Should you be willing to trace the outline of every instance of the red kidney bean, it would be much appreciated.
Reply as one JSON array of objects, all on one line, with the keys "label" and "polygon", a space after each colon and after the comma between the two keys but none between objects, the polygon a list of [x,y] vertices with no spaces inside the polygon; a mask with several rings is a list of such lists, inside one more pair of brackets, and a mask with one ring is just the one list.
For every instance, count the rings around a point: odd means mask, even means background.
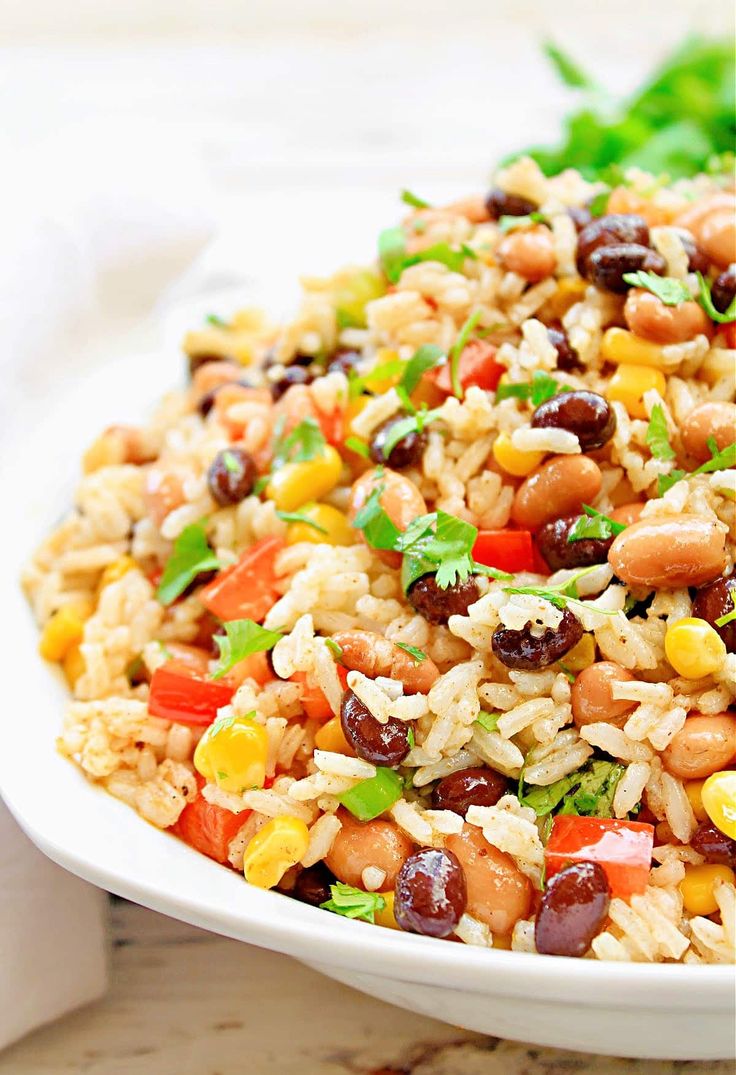
[{"label": "red kidney bean", "polygon": [[294,385],[309,385],[315,378],[313,372],[308,368],[302,365],[296,364],[290,364],[284,371],[282,375],[275,380],[270,382],[269,386],[273,400],[275,401],[281,398],[288,389]]},{"label": "red kidney bean", "polygon": [[697,245],[693,238],[686,232],[680,231],[678,234],[684,249],[688,256],[688,271],[693,272],[700,272],[705,275],[708,273],[710,262],[707,256]]},{"label": "red kidney bean", "polygon": [[330,900],[331,896],[330,886],[336,882],[336,878],[323,862],[319,862],[314,865],[303,870],[299,874],[291,894],[295,898],[301,902],[317,907]]},{"label": "red kidney bean", "polygon": [[729,837],[710,821],[700,823],[691,839],[691,845],[696,852],[704,857],[707,863],[726,865],[736,869],[736,840]]},{"label": "red kidney bean", "polygon": [[508,193],[498,188],[494,188],[489,193],[485,202],[486,208],[492,220],[497,220],[504,216],[527,216],[539,208],[536,204],[522,197]]},{"label": "red kidney bean", "polygon": [[[727,309],[736,294],[736,264],[732,264],[717,277],[712,286],[711,293],[713,304],[718,311],[722,313]],[[701,271],[706,272],[707,268]]]},{"label": "red kidney bean", "polygon": [[465,615],[470,605],[480,599],[480,592],[476,578],[470,577],[463,581],[458,581],[444,589],[440,588],[434,575],[428,575],[419,579],[412,585],[407,594],[408,600],[412,607],[429,622],[436,625],[446,624],[451,615]]},{"label": "red kidney bean", "polygon": [[559,661],[583,636],[583,627],[575,615],[568,609],[563,609],[562,620],[556,629],[549,628],[539,637],[534,637],[529,624],[519,631],[501,627],[496,628],[492,637],[492,649],[494,654],[506,667],[517,670],[526,670],[533,671]]},{"label": "red kidney bean", "polygon": [[543,954],[582,957],[588,950],[594,937],[600,932],[607,915],[611,897],[610,888],[605,872],[600,864],[592,862],[579,862],[566,867],[551,879],[542,898],[541,905],[535,921],[535,942],[537,951]]},{"label": "red kidney bean", "polygon": [[216,503],[222,506],[232,505],[240,502],[251,493],[258,475],[256,463],[250,454],[236,446],[218,452],[207,472],[207,482],[209,491]]},{"label": "red kidney bean", "polygon": [[582,230],[578,238],[577,255],[578,270],[582,276],[588,276],[588,261],[593,252],[600,247],[622,244],[638,244],[645,247],[649,246],[650,238],[648,225],[642,217],[634,214],[609,214],[595,219]]},{"label": "red kidney bean", "polygon": [[397,442],[386,456],[385,445],[391,431],[397,423],[404,420],[403,416],[392,418],[382,424],[374,434],[370,444],[370,457],[376,464],[389,466],[395,469],[402,469],[406,467],[419,465],[427,444],[427,435],[424,431],[420,433],[415,430],[408,433]]},{"label": "red kidney bean", "polygon": [[534,412],[531,419],[531,425],[535,428],[557,428],[569,431],[577,436],[582,451],[590,451],[602,447],[611,439],[616,428],[616,420],[615,413],[606,399],[598,394],[588,390],[562,392],[541,403]]},{"label": "red kidney bean", "polygon": [[598,247],[589,257],[587,263],[587,273],[592,282],[600,288],[619,294],[625,294],[632,285],[624,280],[623,275],[641,270],[661,275],[666,274],[666,262],[661,254],[642,245],[632,243]]},{"label": "red kidney bean", "polygon": [[447,849],[424,848],[409,857],[401,867],[396,881],[394,911],[397,922],[403,930],[436,937],[447,937],[456,927],[467,905],[467,887],[464,872],[456,855]]},{"label": "red kidney bean", "polygon": [[554,347],[557,353],[557,369],[565,371],[569,371],[581,367],[580,359],[577,351],[573,348],[561,323],[553,323],[548,326],[547,333],[549,341]]},{"label": "red kidney bean", "polygon": [[408,725],[404,722],[391,717],[386,724],[380,723],[352,691],[348,690],[343,696],[340,713],[341,725],[344,735],[359,757],[375,765],[392,767],[398,765],[410,751]]},{"label": "red kidney bean", "polygon": [[582,517],[577,514],[571,514],[546,523],[541,527],[536,536],[539,549],[548,566],[554,571],[564,568],[585,567],[606,562],[609,550],[614,538],[604,539],[587,538],[569,542],[568,537],[574,525]]},{"label": "red kidney bean", "polygon": [[439,781],[432,792],[432,807],[437,810],[451,810],[465,817],[470,806],[494,806],[508,789],[508,782],[505,777],[491,769],[480,767],[471,767],[451,774]]},{"label": "red kidney bean", "polygon": [[736,576],[720,577],[697,591],[692,605],[692,616],[705,620],[715,629],[722,639],[729,652],[736,652],[736,620],[722,626],[716,625],[716,620],[733,611],[736,606]]}]

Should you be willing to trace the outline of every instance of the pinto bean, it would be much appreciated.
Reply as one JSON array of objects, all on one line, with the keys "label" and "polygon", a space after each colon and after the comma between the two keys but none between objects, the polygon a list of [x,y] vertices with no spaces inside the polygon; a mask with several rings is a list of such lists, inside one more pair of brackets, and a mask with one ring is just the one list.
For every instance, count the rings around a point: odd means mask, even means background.
[{"label": "pinto bean", "polygon": [[526,228],[513,232],[504,239],[498,249],[499,258],[507,269],[517,274],[530,282],[537,282],[552,274],[556,267],[556,256],[551,232],[545,227],[531,229]]},{"label": "pinto bean", "polygon": [[[427,512],[426,502],[416,485],[408,478],[388,468],[383,468],[383,473],[379,476],[375,470],[368,471],[355,481],[351,490],[349,504],[349,517],[352,522],[375,488],[382,486],[379,502],[395,526],[401,531],[405,530],[413,519]],[[397,567],[401,565],[401,554],[390,550],[378,550],[379,557],[390,566]]]},{"label": "pinto bean", "polygon": [[548,520],[579,511],[583,503],[591,504],[600,491],[602,482],[601,471],[594,461],[583,455],[554,456],[529,476],[516,491],[511,516],[520,527],[535,530]]},{"label": "pinto bean", "polygon": [[585,861],[571,864],[553,876],[547,885],[535,923],[535,943],[538,953],[579,957],[584,956],[594,938],[600,931],[607,916],[611,895],[609,883],[605,872],[599,863]]},{"label": "pinto bean", "polygon": [[338,816],[342,825],[325,860],[327,867],[341,882],[363,889],[362,873],[366,867],[374,866],[384,871],[386,877],[381,891],[388,891],[394,887],[399,870],[414,849],[410,840],[393,822],[378,819],[367,822],[359,822],[346,811],[340,809]]},{"label": "pinto bean", "polygon": [[634,288],[628,294],[624,307],[624,317],[630,330],[637,336],[663,345],[688,341],[700,334],[707,334],[710,329],[710,320],[699,304],[693,301],[679,303],[676,307],[665,305],[657,296],[646,290]]},{"label": "pinto bean", "polygon": [[448,936],[458,924],[467,904],[467,888],[463,870],[455,854],[445,849],[423,848],[407,859],[402,866],[396,882],[394,907],[397,921],[401,928],[407,931],[438,937]]},{"label": "pinto bean", "polygon": [[346,668],[359,671],[370,678],[381,676],[402,681],[406,693],[427,693],[439,676],[439,671],[435,663],[428,657],[420,662],[385,638],[372,632],[357,630],[349,630],[333,633],[332,638],[342,650],[341,660]]},{"label": "pinto bean", "polygon": [[719,267],[725,269],[732,262],[736,260],[736,198],[732,193],[720,192],[696,203],[677,218],[675,224],[688,230],[707,257]]},{"label": "pinto bean", "polygon": [[511,858],[487,842],[479,829],[466,824],[461,832],[447,837],[445,847],[456,855],[465,873],[468,895],[467,912],[480,921],[486,923],[494,934],[509,935],[517,921],[530,915],[532,900],[532,887],[530,881],[516,866]]},{"label": "pinto bean", "polygon": [[635,707],[635,702],[613,698],[612,689],[616,683],[633,681],[636,676],[613,661],[600,661],[588,667],[579,673],[571,687],[571,703],[574,723],[579,727],[592,723],[605,722],[622,727]]},{"label": "pinto bean", "polygon": [[713,437],[720,451],[736,441],[736,404],[724,401],[704,402],[697,406],[687,415],[682,424],[681,435],[684,448],[690,455],[700,463],[712,458],[707,442],[709,438]]},{"label": "pinto bean", "polygon": [[508,668],[533,671],[547,666],[559,660],[580,641],[584,632],[581,623],[569,609],[565,609],[562,614],[562,619],[557,629],[547,628],[539,638],[533,635],[528,625],[519,631],[503,627],[497,627],[492,636],[492,650],[496,657]]},{"label": "pinto bean", "polygon": [[618,578],[629,585],[653,588],[674,589],[689,586],[697,586],[711,581],[721,574],[726,564],[725,535],[723,527],[711,519],[691,514],[644,518],[630,526],[616,537],[609,551],[608,560]]},{"label": "pinto bean", "polygon": [[143,495],[144,503],[149,514],[158,528],[170,512],[184,503],[185,497],[183,486],[183,479],[176,471],[156,465],[151,467],[147,475]]},{"label": "pinto bean", "polygon": [[685,780],[706,778],[714,773],[727,768],[736,754],[736,717],[725,713],[714,716],[696,715],[688,717],[683,727],[676,734],[661,755],[664,768],[677,778]]},{"label": "pinto bean", "polygon": [[638,501],[620,505],[610,512],[610,518],[617,522],[622,524],[627,527],[638,521],[644,506],[644,502]]}]

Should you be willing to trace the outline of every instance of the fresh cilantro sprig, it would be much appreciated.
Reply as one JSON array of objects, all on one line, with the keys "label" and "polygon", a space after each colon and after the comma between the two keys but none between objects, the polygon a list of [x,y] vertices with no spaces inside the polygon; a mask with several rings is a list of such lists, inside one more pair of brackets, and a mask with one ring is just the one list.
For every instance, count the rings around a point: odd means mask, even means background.
[{"label": "fresh cilantro sprig", "polygon": [[640,270],[634,272],[624,273],[622,279],[633,286],[646,290],[655,295],[665,306],[676,306],[682,302],[692,301],[692,297],[686,285],[680,280],[669,277],[663,277],[651,272]]},{"label": "fresh cilantro sprig", "polygon": [[403,203],[414,208],[422,209],[431,208],[430,203],[416,195],[407,189],[402,190],[400,197]]},{"label": "fresh cilantro sprig", "polygon": [[496,390],[494,403],[498,403],[508,398],[517,398],[521,400],[530,400],[533,406],[537,407],[543,402],[557,394],[573,390],[568,385],[562,385],[545,371],[535,370],[530,383],[509,383],[499,384]]},{"label": "fresh cilantro sprig", "polygon": [[426,406],[403,418],[398,420],[389,429],[381,449],[383,457],[388,461],[391,452],[404,437],[412,433],[422,433],[426,426],[440,417],[441,407],[428,411]]},{"label": "fresh cilantro sprig", "polygon": [[689,473],[683,470],[677,469],[666,475],[660,475],[658,479],[658,492],[660,497],[679,481],[685,478],[732,468],[736,465],[736,441],[719,452],[714,441],[709,438],[708,445],[712,453],[711,459]]},{"label": "fresh cilantro sprig", "polygon": [[399,383],[399,387],[403,388],[409,395],[415,390],[424,373],[447,361],[445,353],[438,345],[427,344],[420,347],[408,362]]},{"label": "fresh cilantro sprig", "polygon": [[592,539],[606,540],[619,534],[626,528],[624,524],[619,523],[588,505],[582,504],[584,514],[580,516],[568,533],[567,543],[572,543],[579,540]]},{"label": "fresh cilantro sprig", "polygon": [[361,439],[355,436],[351,436],[345,439],[345,447],[365,459],[370,459],[370,449],[368,444]]},{"label": "fresh cilantro sprig", "polygon": [[736,296],[735,294],[725,312],[718,311],[713,303],[710,284],[699,271],[697,275],[699,286],[699,290],[698,301],[710,319],[716,323],[721,324],[725,324],[736,321]]},{"label": "fresh cilantro sprig", "polygon": [[490,712],[481,710],[474,722],[487,732],[493,732],[497,730],[499,718],[503,715],[499,712]]},{"label": "fresh cilantro sprig", "polygon": [[547,223],[547,217],[541,212],[535,211],[527,215],[513,216],[515,215],[502,215],[498,221],[498,226],[501,232],[504,234],[514,231],[531,227],[536,223]]},{"label": "fresh cilantro sprig", "polygon": [[302,523],[309,526],[319,532],[325,534],[328,532],[326,528],[320,525],[306,515],[304,511],[300,512],[290,512],[277,510],[276,515],[285,522],[291,522]]},{"label": "fresh cilantro sprig", "polygon": [[309,417],[304,419],[285,437],[278,435],[274,446],[272,470],[281,465],[288,462],[306,462],[322,454],[326,446],[326,440],[317,422],[314,418]]},{"label": "fresh cilantro sprig", "polygon": [[439,511],[416,518],[396,540],[393,547],[404,554],[402,566],[402,584],[406,593],[414,581],[426,574],[434,574],[437,585],[443,590],[459,581],[464,581],[472,574],[485,574],[497,579],[510,580],[513,576],[509,574],[476,562],[472,556],[472,550],[478,535],[477,527],[443,511]]},{"label": "fresh cilantro sprig", "polygon": [[420,663],[427,659],[427,654],[420,649],[405,643],[397,642],[395,645],[412,657],[415,663]]},{"label": "fresh cilantro sprig", "polygon": [[463,399],[463,390],[459,374],[460,357],[481,317],[482,310],[477,310],[465,320],[453,344],[449,354],[451,387],[453,394],[459,399]]},{"label": "fresh cilantro sprig", "polygon": [[523,770],[519,782],[519,801],[524,805],[533,808],[538,817],[543,817],[554,812],[558,814],[601,817],[611,817],[613,800],[617,785],[625,770],[624,766],[608,761],[595,759],[580,769],[547,786],[536,786],[527,791],[524,787]]},{"label": "fresh cilantro sprig", "polygon": [[677,456],[670,444],[666,418],[663,406],[657,402],[652,409],[646,433],[646,442],[649,447],[653,457],[662,461],[670,461]]},{"label": "fresh cilantro sprig", "polygon": [[390,379],[403,376],[408,364],[399,358],[378,364],[364,374],[360,374],[351,369],[348,373],[348,391],[349,399],[352,400],[363,394],[366,390],[371,391],[377,388]]},{"label": "fresh cilantro sprig", "polygon": [[[544,587],[527,586],[517,587],[504,587],[504,593],[536,596],[548,601],[560,609],[566,608],[570,603],[581,604],[577,584],[581,578],[598,569],[601,565],[592,565],[577,572],[563,583]],[[609,615],[617,615],[616,611],[597,609],[596,611]]]},{"label": "fresh cilantro sprig", "polygon": [[219,662],[211,677],[216,680],[222,677],[238,663],[253,653],[269,651],[283,637],[280,631],[268,630],[248,618],[224,622],[225,636],[217,634],[213,636],[219,650]]},{"label": "fresh cilantro sprig", "polygon": [[367,543],[374,548],[385,550],[393,550],[401,533],[392,521],[380,503],[380,499],[385,487],[383,480],[383,467],[377,467],[375,474],[376,480],[370,493],[364,504],[355,517],[352,523],[353,527],[361,530]]},{"label": "fresh cilantro sprig", "polygon": [[163,605],[169,605],[180,596],[199,574],[220,568],[221,564],[208,542],[204,519],[184,528],[174,543],[173,551],[167,561],[156,592],[156,598]]},{"label": "fresh cilantro sprig", "polygon": [[421,251],[410,255],[406,247],[406,237],[401,227],[393,227],[380,232],[378,243],[379,258],[383,271],[390,283],[397,283],[404,270],[410,266],[424,262],[437,262],[444,265],[452,271],[461,272],[467,258],[475,259],[477,256],[473,250],[463,243],[458,250],[443,242],[437,243]]},{"label": "fresh cilantro sprig", "polygon": [[386,899],[378,893],[365,891],[341,882],[330,885],[331,899],[321,904],[322,908],[351,919],[360,919],[375,924],[375,913],[384,909],[386,905]]},{"label": "fresh cilantro sprig", "polygon": [[227,321],[214,313],[210,313],[205,317],[206,322],[212,326],[225,329],[229,328],[229,325]]}]

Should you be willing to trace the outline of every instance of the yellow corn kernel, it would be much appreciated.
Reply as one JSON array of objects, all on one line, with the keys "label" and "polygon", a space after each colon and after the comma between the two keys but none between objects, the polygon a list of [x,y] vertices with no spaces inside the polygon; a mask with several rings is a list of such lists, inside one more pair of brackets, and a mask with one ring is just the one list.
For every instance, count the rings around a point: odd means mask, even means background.
[{"label": "yellow corn kernel", "polygon": [[287,544],[292,545],[301,542],[307,542],[316,544],[325,543],[337,546],[346,546],[354,544],[356,539],[356,531],[350,524],[345,514],[329,504],[305,505],[299,513],[316,525],[311,525],[307,522],[292,522],[287,528]]},{"label": "yellow corn kernel", "polygon": [[278,510],[291,512],[311,501],[317,500],[329,493],[337,484],[342,470],[342,460],[335,448],[327,444],[320,454],[310,460],[302,462],[285,463],[275,471],[266,489],[266,497],[274,502]]},{"label": "yellow corn kernel", "polygon": [[395,901],[395,895],[394,891],[388,891],[380,894],[385,901],[384,909],[375,911],[374,919],[376,924],[390,929],[401,930],[396,920],[394,907]]},{"label": "yellow corn kernel", "polygon": [[247,717],[228,717],[217,721],[208,727],[196,747],[193,760],[195,768],[209,782],[214,783],[224,791],[239,793],[251,788],[260,788],[264,786],[266,761],[268,752],[268,738],[265,728]]},{"label": "yellow corn kernel", "polygon": [[689,679],[698,679],[716,672],[724,663],[727,653],[725,644],[713,627],[703,619],[695,618],[684,618],[667,627],[664,643],[666,658],[678,674]]},{"label": "yellow corn kernel", "polygon": [[119,580],[129,571],[136,568],[138,566],[135,560],[128,555],[124,555],[107,565],[102,572],[98,586],[98,590],[102,590],[108,585]]},{"label": "yellow corn kernel", "polygon": [[205,329],[191,331],[186,334],[184,340],[184,350],[189,355],[197,355],[206,354],[219,356],[223,358],[231,358],[243,365],[249,365],[253,360],[256,337],[252,330],[245,331],[213,326]]},{"label": "yellow corn kernel", "polygon": [[315,744],[318,749],[331,752],[354,756],[354,751],[344,736],[339,715],[335,716],[321,726],[315,735]]},{"label": "yellow corn kernel", "polygon": [[279,816],[274,818],[261,828],[252,838],[247,846],[244,857],[244,873],[246,881],[261,888],[270,889],[277,885],[287,871],[299,862],[306,852],[309,844],[309,835],[307,826],[303,820],[292,816]]},{"label": "yellow corn kernel", "polygon": [[704,782],[701,794],[703,807],[708,817],[719,830],[732,839],[736,839],[736,771],[730,770],[723,770],[709,776]]},{"label": "yellow corn kernel", "polygon": [[39,652],[42,657],[50,661],[60,662],[75,643],[81,642],[84,630],[84,623],[92,613],[93,607],[90,602],[72,602],[64,606],[52,615],[43,628],[39,644]]},{"label": "yellow corn kernel", "polygon": [[517,477],[524,477],[538,467],[544,458],[544,452],[521,451],[514,447],[511,438],[507,433],[503,432],[495,439],[492,450],[495,461],[505,472]]},{"label": "yellow corn kernel", "polygon": [[564,277],[559,280],[556,291],[546,303],[544,309],[544,317],[546,321],[560,320],[574,304],[583,298],[587,285],[586,281],[578,277]]},{"label": "yellow corn kernel", "polygon": [[344,428],[346,436],[354,435],[352,424],[353,420],[359,416],[368,404],[372,397],[365,395],[360,395],[349,401],[346,408],[344,418]]},{"label": "yellow corn kernel", "polygon": [[600,350],[603,358],[614,364],[631,364],[662,369],[664,360],[661,346],[641,338],[629,331],[618,327],[608,328],[602,337]]},{"label": "yellow corn kernel", "polygon": [[594,663],[596,652],[596,645],[594,636],[586,632],[580,640],[562,659],[565,668],[572,672],[580,672]]},{"label": "yellow corn kernel", "polygon": [[705,864],[701,865],[685,865],[685,876],[679,886],[683,899],[685,909],[692,915],[710,915],[719,910],[715,897],[715,889],[719,883],[725,882],[733,885],[736,879],[733,870],[726,865]]},{"label": "yellow corn kernel", "polygon": [[79,643],[75,643],[67,652],[63,659],[63,668],[66,679],[70,688],[74,689],[77,681],[85,671],[86,667]]},{"label": "yellow corn kernel", "polygon": [[606,396],[609,400],[622,402],[631,417],[646,419],[647,413],[643,401],[644,393],[655,388],[662,397],[666,389],[665,377],[661,370],[639,364],[621,364],[613,375],[606,390]]},{"label": "yellow corn kernel", "polygon": [[702,797],[702,791],[705,780],[691,780],[684,783],[684,788],[694,814],[697,820],[700,822],[707,820],[708,816],[703,804]]}]

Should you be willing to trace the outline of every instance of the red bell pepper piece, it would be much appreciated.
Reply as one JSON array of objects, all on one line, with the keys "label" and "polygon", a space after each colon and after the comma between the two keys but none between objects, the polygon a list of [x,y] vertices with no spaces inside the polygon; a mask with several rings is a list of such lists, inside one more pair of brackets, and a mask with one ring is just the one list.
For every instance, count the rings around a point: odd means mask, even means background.
[{"label": "red bell pepper piece", "polygon": [[736,348],[736,322],[731,322],[720,327],[720,330],[723,334],[728,348]]},{"label": "red bell pepper piece", "polygon": [[[458,366],[458,374],[463,391],[473,385],[489,391],[495,391],[501,377],[506,372],[506,368],[495,361],[496,347],[484,340],[472,340],[465,347],[460,355]],[[427,376],[433,380],[437,387],[448,395],[452,394],[451,370],[449,361],[445,364],[431,371]]]},{"label": "red bell pepper piece", "polygon": [[481,530],[478,534],[471,554],[478,563],[512,573],[524,571],[534,571],[536,567],[531,533],[526,530]]},{"label": "red bell pepper piece", "polygon": [[261,623],[279,596],[275,586],[275,557],[286,546],[282,538],[270,537],[258,542],[243,553],[236,564],[222,572],[200,592],[199,598],[204,607],[224,621],[246,618]]},{"label": "red bell pepper piece", "polygon": [[210,803],[202,797],[201,790],[204,780],[197,776],[198,790],[197,799],[185,806],[177,822],[168,830],[198,851],[223,864],[228,865],[228,848],[231,841],[249,817],[251,811],[247,810],[236,814],[222,807]]},{"label": "red bell pepper piece", "polygon": [[215,719],[219,708],[229,704],[235,691],[235,685],[225,680],[213,680],[205,678],[203,674],[182,660],[173,659],[154,671],[151,681],[148,708],[151,714],[179,723],[193,725],[210,725]]},{"label": "red bell pepper piece", "polygon": [[651,865],[654,834],[654,826],[644,823],[615,819],[559,815],[554,818],[552,831],[545,850],[546,875],[548,879],[571,863],[585,861],[599,863],[606,873],[613,895],[626,899],[646,889]]}]

